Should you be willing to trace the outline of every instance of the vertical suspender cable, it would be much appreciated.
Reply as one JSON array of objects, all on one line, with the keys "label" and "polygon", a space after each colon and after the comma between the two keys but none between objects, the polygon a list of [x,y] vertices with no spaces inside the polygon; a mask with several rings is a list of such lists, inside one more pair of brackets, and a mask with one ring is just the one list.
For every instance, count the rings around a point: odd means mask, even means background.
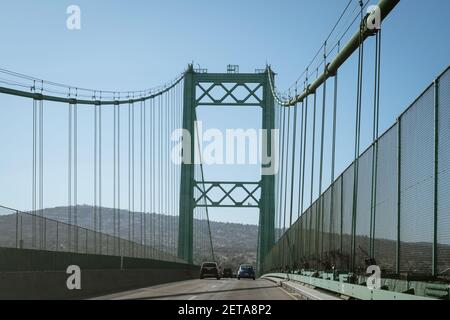
[{"label": "vertical suspender cable", "polygon": [[[114,239],[116,236],[116,225],[117,205],[117,201],[116,197],[117,191],[116,184],[117,186],[117,174],[116,176],[117,170],[116,156],[117,134],[116,135],[117,128],[117,106],[118,105],[114,104],[113,109],[113,233]],[[115,253],[115,240],[113,245],[114,249],[114,255]],[[115,93],[114,95],[114,100],[115,98]]]},{"label": "vertical suspender cable", "polygon": [[167,128],[166,132],[167,136],[166,141],[166,161],[168,168],[168,211],[167,215],[168,223],[168,252],[171,253],[172,229],[172,208],[173,202],[171,189],[172,185],[172,168],[170,160],[170,133],[172,117],[171,118],[172,112],[171,113],[172,105],[172,97],[173,93],[171,89],[167,94],[168,98],[167,113],[168,120],[167,121]]},{"label": "vertical suspender cable", "polygon": [[[121,165],[120,152],[121,141],[120,129],[121,123],[120,119],[121,117],[120,108],[120,104],[117,104],[117,208],[118,206],[117,213],[117,253],[115,254],[121,255],[123,250],[121,244],[120,237],[121,239],[121,168],[120,163]],[[119,98],[120,100],[120,95]]]},{"label": "vertical suspender cable", "polygon": [[[168,246],[169,239],[168,221],[170,212],[169,209],[169,191],[168,187],[170,182],[169,173],[168,159],[166,158],[167,152],[166,154],[168,144],[164,142],[163,155],[163,159],[165,175],[165,202],[164,200],[165,206],[164,218],[165,222],[165,231],[166,237],[165,241]],[[168,109],[169,101],[169,93],[165,93],[165,97],[164,114],[165,118],[164,123],[165,128],[163,129],[164,137],[167,133],[169,113]],[[167,253],[169,246],[167,247],[166,251]]]},{"label": "vertical suspender cable", "polygon": [[164,220],[166,212],[166,202],[165,198],[166,196],[166,192],[165,188],[166,182],[164,159],[164,139],[165,117],[165,94],[162,93],[160,101],[160,114],[161,124],[159,132],[159,144],[160,148],[159,150],[161,174],[160,175],[160,180],[161,186],[160,193],[161,199],[160,222],[160,231],[161,237],[160,242],[162,257],[164,260],[165,256],[165,246],[166,244],[165,239],[166,233],[165,226],[165,222]]},{"label": "vertical suspender cable", "polygon": [[[285,145],[284,151],[285,155],[284,154],[285,161],[284,159],[283,165],[285,168],[283,178],[283,195],[282,195],[284,199],[283,204],[283,236],[286,240],[287,239],[286,220],[287,212],[286,208],[287,202],[287,188],[288,182],[287,184],[288,176],[288,162],[289,152],[288,148],[289,142],[289,136],[290,116],[290,107],[287,112],[287,127],[283,129],[284,131],[284,136],[287,141],[286,145],[284,138],[283,141],[283,145]],[[283,261],[286,262],[286,253],[284,249],[283,253]],[[285,113],[285,117],[286,119],[286,115]],[[286,109],[285,107],[282,108]],[[285,266],[287,267],[286,263]]]},{"label": "vertical suspender cable", "polygon": [[[177,192],[178,188],[177,179],[178,170],[176,165],[172,162],[173,170],[173,183],[172,187],[173,197],[173,223],[172,227],[173,231],[173,253],[176,258],[177,252],[177,244],[176,229],[177,207]],[[177,119],[176,115],[178,115],[178,109],[179,97],[178,84],[174,89],[173,103],[172,110],[171,114],[173,115],[172,128],[171,127],[172,132],[177,129]]]},{"label": "vertical suspender cable", "polygon": [[[103,106],[99,105],[99,111],[98,109],[99,115],[99,134],[99,139],[98,143],[99,147],[98,152],[98,156],[99,168],[98,166],[99,173],[98,171],[99,179],[98,184],[99,184],[98,188],[99,188],[98,200],[99,208],[99,230],[100,234],[103,234],[102,213],[103,208],[102,207],[102,107]],[[101,239],[100,244],[100,249],[99,253],[102,254],[102,248],[103,242]],[[100,94],[100,100],[102,99],[101,95],[101,91]]]},{"label": "vertical suspender cable", "polygon": [[131,150],[132,154],[131,161],[131,195],[132,225],[132,230],[133,256],[135,256],[135,247],[134,245],[136,241],[135,234],[135,178],[135,107],[133,102],[131,105],[131,131],[132,135],[131,140],[132,146]]},{"label": "vertical suspender cable", "polygon": [[156,102],[154,97],[151,101],[150,119],[151,119],[150,125],[151,127],[151,146],[150,150],[151,154],[150,158],[151,164],[150,168],[151,170],[151,190],[150,194],[151,198],[151,214],[152,219],[151,222],[151,226],[152,246],[153,254],[152,258],[156,258],[156,250],[155,252],[156,246],[156,191],[155,187],[156,183],[155,174],[156,170],[155,155],[156,148],[155,141],[155,133],[156,121],[155,106]]},{"label": "vertical suspender cable", "polygon": [[[311,163],[311,178],[310,199],[310,205],[312,205],[313,200],[314,182],[314,178],[315,158],[315,146],[316,126],[316,120],[317,92],[314,92],[313,113],[313,122],[312,143],[312,153],[311,158],[312,156]],[[317,68],[316,73],[318,73],[318,69]]]},{"label": "vertical suspender cable", "polygon": [[[293,219],[293,201],[295,182],[294,183],[295,171],[295,166],[296,146],[297,124],[297,110],[298,106],[297,103],[294,107],[293,123],[293,140],[291,166],[291,178],[290,199],[290,228],[292,227]],[[293,259],[293,255],[292,246],[291,247],[291,263],[294,263]],[[295,235],[291,238],[294,239],[296,238]]]},{"label": "vertical suspender cable", "polygon": [[129,103],[128,106],[128,239],[128,243],[129,247],[128,250],[131,251],[132,233],[132,227],[131,216],[132,212],[131,203],[131,188],[132,190],[131,183],[132,183],[131,178],[132,174],[131,173],[131,163],[132,159],[131,152],[132,154],[131,130],[132,124],[131,126],[132,108],[131,103]]},{"label": "vertical suspender cable", "polygon": [[[302,111],[302,132],[303,130],[302,137],[303,141],[302,142],[302,155],[301,166],[302,164],[301,173],[302,171],[301,178],[301,195],[299,198],[299,218],[303,213],[304,204],[305,188],[306,165],[307,136],[308,116],[308,108],[309,110],[308,101],[308,97],[306,97],[304,101],[304,114]],[[308,74],[305,80],[305,88],[309,87],[308,86]],[[300,231],[299,235],[302,232]],[[303,254],[304,256],[304,251]]]},{"label": "vertical suspender cable", "polygon": [[36,219],[37,197],[37,157],[37,100],[33,99],[33,150],[32,181],[32,209],[33,213],[32,220],[32,247],[36,249]]},{"label": "vertical suspender cable", "polygon": [[[278,170],[276,175],[275,186],[275,224],[276,240],[280,239],[279,238],[280,228],[279,229],[280,224],[279,213],[280,213],[279,206],[280,201],[279,200],[280,194],[279,196],[280,174],[280,170]],[[280,131],[281,127],[280,122],[281,124],[280,109],[277,103],[275,103],[275,115],[278,131]],[[281,146],[281,134],[278,134],[278,146]],[[277,148],[278,153],[278,159],[280,159],[281,158],[280,149],[281,148]]]},{"label": "vertical suspender cable", "polygon": [[[73,199],[74,197],[74,202],[73,223],[76,227],[78,223],[78,210],[77,206],[78,200],[77,201],[78,196],[77,192],[78,190],[78,183],[77,178],[78,180],[78,106],[75,102],[74,107],[74,137],[73,135],[74,145],[73,153],[74,159],[73,161],[74,169],[73,177],[74,181],[73,190],[74,194]],[[75,233],[74,236],[75,248],[75,252],[78,252],[78,228],[74,228]]]},{"label": "vertical suspender cable", "polygon": [[[44,197],[43,193],[44,185],[44,172],[43,157],[44,139],[43,135],[44,131],[44,125],[43,104],[43,100],[39,100],[39,217],[40,239],[40,248],[43,249],[44,247],[44,227],[43,223],[44,209],[43,197]],[[41,88],[41,94],[42,92],[42,87]]]},{"label": "vertical suspender cable", "polygon": [[[301,197],[300,210],[299,215],[303,214],[305,190],[305,186],[306,166],[306,159],[307,141],[307,137],[308,115],[308,108],[309,110],[308,101],[308,97],[306,97],[304,101],[305,101],[304,115],[303,126],[303,146],[302,157],[303,157],[302,161],[301,190]],[[306,78],[306,86],[308,86],[308,78]],[[312,193],[312,188],[311,191]]]},{"label": "vertical suspender cable", "polygon": [[[324,146],[324,137],[325,125],[326,103],[326,87],[327,81],[325,80],[323,84],[323,97],[321,121],[321,137],[320,156],[319,177],[319,197],[320,197],[322,193],[323,173],[323,168]],[[326,47],[327,43],[325,41],[324,46],[324,70],[325,74],[327,71],[327,59],[326,61],[327,56]]]},{"label": "vertical suspender cable", "polygon": [[117,156],[116,158],[117,150],[117,104],[114,104],[113,109],[113,228],[114,244],[113,242],[114,255],[116,252],[116,240],[115,242],[117,227]]},{"label": "vertical suspender cable", "polygon": [[[284,166],[282,165],[279,184],[279,213],[280,221],[279,219],[280,227],[280,231],[282,235],[284,233],[283,220],[283,209],[281,200],[283,196],[283,182],[284,170]],[[285,108],[282,108],[280,112],[280,116],[282,117],[281,124],[282,135],[281,142],[281,164],[284,164],[284,152],[285,126]]]},{"label": "vertical suspender cable", "polygon": [[[202,182],[203,192],[206,192],[205,182],[202,161],[202,152],[200,142],[199,130],[198,127],[196,110],[194,110],[194,121],[196,122],[196,126],[195,130],[196,134],[197,146],[199,154],[200,170],[200,178]],[[215,256],[213,244],[212,240],[212,236],[209,217],[208,207],[206,198],[205,201],[205,213],[207,230],[209,238],[209,242],[211,250],[212,261],[215,261]]]},{"label": "vertical suspender cable", "polygon": [[284,198],[284,210],[283,208],[284,214],[284,232],[286,232],[286,228],[287,210],[287,206],[288,176],[289,153],[290,133],[290,124],[291,112],[291,108],[288,108],[287,117],[287,126],[286,139],[287,139],[285,151],[286,152],[285,161],[286,170],[285,171],[285,177]]},{"label": "vertical suspender cable", "polygon": [[[144,185],[143,187],[144,179],[144,175],[143,177],[144,169],[144,148],[143,144],[144,134],[144,122],[143,124],[144,116],[144,103],[145,102],[141,101],[140,108],[140,241],[141,247],[144,243],[144,218],[143,213],[145,212],[144,205]],[[142,250],[141,253],[142,256]]]},{"label": "vertical suspender cable", "polygon": [[[177,249],[176,245],[177,243],[176,230],[177,230],[176,226],[177,214],[176,215],[177,207],[177,190],[179,190],[177,182],[177,166],[172,161],[173,179],[172,189],[173,195],[173,221],[172,225],[173,233],[173,254],[176,258],[177,253]],[[172,122],[171,135],[177,128],[177,119],[176,115],[178,114],[178,105],[179,101],[178,88],[178,84],[173,90],[173,97],[174,99],[172,103]]]},{"label": "vertical suspender cable", "polygon": [[167,104],[165,110],[166,110],[167,118],[166,122],[167,126],[165,132],[166,136],[165,151],[166,158],[165,162],[167,166],[167,212],[166,216],[167,222],[167,253],[170,254],[171,252],[171,226],[172,202],[171,195],[172,197],[171,188],[171,181],[172,177],[171,172],[171,168],[169,152],[170,145],[169,141],[170,137],[171,115],[172,114],[171,109],[171,105],[172,91],[168,91],[166,101]]},{"label": "vertical suspender cable", "polygon": [[171,96],[169,108],[169,114],[170,120],[168,134],[168,149],[167,147],[168,152],[167,156],[168,158],[168,162],[171,174],[170,185],[170,209],[169,215],[170,221],[169,219],[170,225],[170,251],[173,256],[175,254],[173,245],[174,241],[174,228],[173,224],[175,199],[174,198],[174,170],[170,155],[170,146],[171,146],[170,142],[171,132],[173,129],[174,118],[175,112],[174,107],[175,97],[174,92],[175,94],[175,88],[170,90]]},{"label": "vertical suspender cable", "polygon": [[[337,108],[338,86],[338,71],[335,72],[334,79],[334,83],[333,106],[333,115],[332,140],[331,163],[331,174],[330,178],[331,188],[330,215],[331,214],[330,220],[329,233],[331,235],[333,234],[334,226],[335,219],[334,218],[335,213],[334,210],[334,202],[335,184],[334,186],[335,175],[336,141],[337,117]],[[329,238],[329,246],[330,250],[334,250],[336,246],[333,246],[333,240],[331,236]],[[338,41],[337,49],[338,55],[340,50],[340,41]]]},{"label": "vertical suspender cable", "polygon": [[[176,201],[174,196],[175,192],[174,193],[175,187],[174,189],[175,184],[174,177],[175,177],[173,163],[171,162],[170,151],[171,143],[169,142],[168,147],[168,161],[171,171],[171,175],[170,192],[171,198],[170,205],[171,203],[170,218],[170,234],[171,254],[175,256],[174,243],[174,211],[175,201]],[[170,141],[171,133],[174,127],[174,121],[176,112],[175,108],[176,98],[176,88],[171,90],[171,101],[169,111],[170,109],[170,124],[168,142]]]},{"label": "vertical suspender cable", "polygon": [[143,108],[142,121],[143,128],[142,137],[142,159],[143,163],[142,168],[143,172],[142,173],[142,179],[143,177],[142,185],[143,191],[142,189],[143,199],[143,207],[141,211],[142,211],[144,215],[143,218],[143,243],[146,247],[147,244],[146,221],[147,212],[146,209],[146,176],[147,172],[146,167],[146,130],[147,132],[146,125],[147,120],[146,117],[146,102],[144,99],[142,107]]},{"label": "vertical suspender cable", "polygon": [[159,122],[157,121],[158,117],[157,110],[158,103],[159,98],[155,98],[153,101],[153,133],[152,137],[153,145],[153,157],[152,161],[153,175],[152,179],[153,181],[153,201],[154,205],[153,209],[154,215],[153,232],[154,242],[154,246],[156,258],[159,256],[159,241],[158,243],[159,235],[158,231],[159,229],[158,219],[159,203],[159,192],[157,191],[158,179],[159,178],[158,173],[159,172],[158,167],[159,165],[157,161],[158,154],[158,150],[159,146],[157,146],[158,141],[157,136]]},{"label": "vertical suspender cable", "polygon": [[354,172],[353,195],[352,218],[352,242],[351,265],[351,270],[354,270],[355,266],[355,234],[356,224],[358,188],[359,168],[360,140],[362,97],[363,68],[364,56],[363,30],[364,26],[363,21],[364,18],[363,13],[363,3],[361,0],[360,3],[361,11],[360,16],[361,22],[360,26],[360,30],[358,60],[358,70],[357,93],[356,115],[355,128],[355,151]]},{"label": "vertical suspender cable", "polygon": [[[162,166],[162,137],[161,133],[162,129],[162,96],[158,96],[158,132],[157,130],[158,137],[158,182],[161,187],[162,185]],[[159,237],[158,242],[158,249],[160,253],[160,258],[162,258],[161,253],[162,255],[162,237],[163,229],[161,224],[162,222],[161,215],[162,217],[162,208],[163,200],[162,187],[158,189],[158,196],[159,200],[158,207],[158,233]]]},{"label": "vertical suspender cable", "polygon": [[300,123],[300,139],[299,152],[299,156],[300,164],[299,162],[298,189],[297,210],[297,217],[298,219],[301,215],[302,210],[301,207],[301,201],[302,193],[303,193],[301,181],[302,181],[303,171],[303,138],[304,128],[303,130],[304,124],[305,104],[305,100],[303,100],[301,104]]},{"label": "vertical suspender cable", "polygon": [[373,138],[374,144],[372,164],[372,180],[371,217],[371,251],[371,257],[374,257],[374,244],[376,219],[376,211],[377,191],[378,157],[378,149],[379,127],[379,119],[380,97],[380,88],[381,66],[381,29],[379,29],[376,34],[375,73],[374,105],[373,124]]},{"label": "vertical suspender cable", "polygon": [[[301,128],[302,132],[301,137],[302,138],[301,147],[300,171],[301,173],[299,177],[299,188],[300,192],[298,198],[298,216],[299,222],[298,226],[299,230],[296,239],[298,244],[298,248],[297,250],[299,254],[298,257],[299,259],[298,264],[302,260],[303,250],[300,241],[302,233],[301,227],[304,204],[305,186],[305,180],[306,172],[305,168],[306,158],[307,128],[308,122],[308,97],[301,103],[303,104],[302,111],[302,117],[301,121],[302,123]],[[307,77],[305,83],[305,89],[307,85]]]},{"label": "vertical suspender cable", "polygon": [[[320,243],[321,247],[318,247],[319,257],[322,258],[323,246],[323,237],[321,242],[320,240],[320,234],[323,233],[324,217],[324,213],[323,202],[324,200],[322,196],[323,174],[324,143],[325,126],[326,104],[326,97],[327,81],[325,80],[323,84],[323,95],[321,129],[320,155],[319,180],[319,192],[318,196],[320,197],[319,204],[319,211],[317,215],[318,226],[317,230],[318,238],[318,246]],[[327,72],[327,53],[326,49],[327,47],[327,41],[324,44],[324,72]]]},{"label": "vertical suspender cable", "polygon": [[[298,228],[300,221],[300,215],[301,209],[300,210],[301,202],[301,192],[302,194],[301,186],[301,182],[303,173],[302,169],[303,153],[303,136],[304,116],[305,102],[304,99],[301,103],[300,122],[300,129],[299,156],[299,160],[298,190],[297,194],[298,198],[297,203],[297,225],[294,231],[293,240],[295,244],[295,257],[296,259],[294,267],[298,267],[299,257],[299,251],[300,249],[298,245],[299,244],[298,240],[300,232]],[[296,85],[296,96],[297,94],[297,83]],[[295,117],[297,122],[299,120]]]},{"label": "vertical suspender cable", "polygon": [[[142,139],[143,125],[142,121],[143,111],[143,104],[141,100],[140,102],[139,113],[139,243],[142,247],[143,241],[143,234],[142,230],[143,226],[143,218],[142,214],[143,210],[143,184],[142,186],[143,180],[142,174],[143,170],[143,160],[142,155],[143,157],[142,151],[143,153]],[[139,253],[141,256],[142,252],[140,249]]]},{"label": "vertical suspender cable", "polygon": [[72,129],[73,119],[72,121],[73,108],[72,103],[69,103],[69,116],[68,114],[69,122],[69,126],[68,124],[69,129],[68,138],[69,138],[68,143],[69,148],[68,153],[68,172],[67,183],[68,181],[67,190],[67,198],[68,202],[67,213],[67,221],[69,225],[67,232],[67,242],[70,252],[71,244],[71,230],[70,226],[72,223],[72,133]]},{"label": "vertical suspender cable", "polygon": [[[337,108],[338,86],[338,72],[337,70],[334,76],[334,88],[333,109],[333,119],[332,140],[332,152],[331,159],[332,157],[331,166],[331,176],[330,181],[332,184],[335,179],[335,163],[336,153],[335,155],[336,147],[336,140],[337,118]],[[338,53],[339,55],[340,47],[340,42],[338,42]]]},{"label": "vertical suspender cable", "polygon": [[[97,253],[97,159],[98,153],[97,151],[98,147],[97,143],[98,139],[98,118],[97,111],[98,107],[96,103],[95,103],[93,108],[94,112],[94,189],[93,187],[94,195],[94,252]],[[95,92],[94,94],[94,101],[95,99]]]},{"label": "vertical suspender cable", "polygon": [[[284,167],[281,165],[281,169],[279,170],[278,181],[278,187],[277,185],[278,191],[277,199],[278,203],[278,220],[279,238],[281,238],[283,233],[282,222],[282,200],[281,202],[282,196],[282,179]],[[278,108],[279,126],[280,133],[279,140],[279,145],[281,146],[280,155],[280,163],[282,164],[283,162],[283,156],[284,152],[283,147],[283,127],[284,129],[283,122],[283,118],[285,110],[285,109],[280,106],[282,105],[278,105],[277,110]]]}]

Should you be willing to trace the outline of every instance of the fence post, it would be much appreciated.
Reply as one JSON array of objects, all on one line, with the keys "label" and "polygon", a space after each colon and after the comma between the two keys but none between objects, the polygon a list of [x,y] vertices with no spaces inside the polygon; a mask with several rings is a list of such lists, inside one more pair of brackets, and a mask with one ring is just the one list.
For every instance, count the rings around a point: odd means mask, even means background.
[{"label": "fence post", "polygon": [[20,245],[21,250],[22,249],[24,245],[23,236],[23,218],[21,214],[20,216],[20,243],[19,241]]},{"label": "fence post", "polygon": [[57,219],[56,224],[56,251],[59,251],[59,222]]},{"label": "fence post", "polygon": [[44,250],[46,250],[47,246],[47,218],[43,218],[45,217],[41,218],[45,220],[43,220],[43,226],[44,224],[43,228],[44,230],[43,235],[44,233],[43,238],[43,242]]},{"label": "fence post", "polygon": [[377,140],[374,141],[372,149],[372,175],[371,198],[371,212],[370,235],[370,254],[371,258],[375,258],[375,244],[376,222],[377,191],[378,177],[378,153],[379,139],[377,136]]},{"label": "fence post", "polygon": [[89,232],[88,229],[85,229],[86,233],[85,247],[85,251],[87,255],[89,253],[88,250],[88,236]]},{"label": "fence post", "polygon": [[[343,252],[343,208],[344,196],[343,198],[344,192],[343,193],[344,183],[344,178],[343,174],[341,174],[340,179],[340,211],[341,215],[340,220],[340,250],[339,252],[341,256]],[[340,266],[341,268],[342,266],[342,262]]]},{"label": "fence post", "polygon": [[401,220],[401,116],[397,120],[398,131],[397,144],[397,182],[397,216],[398,214],[397,221],[397,247],[396,268],[396,273],[400,275],[400,261],[401,239],[400,234],[401,226],[400,228]]},{"label": "fence post", "polygon": [[434,220],[433,233],[432,266],[432,275],[435,276],[437,275],[438,252],[437,253],[438,247],[437,243],[438,239],[437,231],[438,213],[438,182],[439,158],[438,160],[439,152],[439,77],[434,82]]},{"label": "fence post", "polygon": [[19,213],[16,209],[16,248],[19,248],[19,230],[18,232],[19,228]]}]

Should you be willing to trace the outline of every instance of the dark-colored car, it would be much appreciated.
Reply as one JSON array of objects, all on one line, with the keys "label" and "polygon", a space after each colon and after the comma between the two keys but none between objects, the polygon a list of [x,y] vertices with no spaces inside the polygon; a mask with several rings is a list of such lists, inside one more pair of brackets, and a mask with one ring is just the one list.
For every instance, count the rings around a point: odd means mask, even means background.
[{"label": "dark-colored car", "polygon": [[238,280],[240,280],[242,278],[252,278],[254,281],[256,277],[255,275],[255,271],[252,265],[241,265],[238,270],[237,275]]},{"label": "dark-colored car", "polygon": [[224,268],[223,274],[222,277],[225,278],[231,278],[233,277],[233,273],[231,268]]},{"label": "dark-colored car", "polygon": [[200,272],[200,279],[203,279],[208,277],[212,277],[218,279],[216,280],[220,280],[220,274],[219,269],[216,262],[206,262],[202,264]]}]

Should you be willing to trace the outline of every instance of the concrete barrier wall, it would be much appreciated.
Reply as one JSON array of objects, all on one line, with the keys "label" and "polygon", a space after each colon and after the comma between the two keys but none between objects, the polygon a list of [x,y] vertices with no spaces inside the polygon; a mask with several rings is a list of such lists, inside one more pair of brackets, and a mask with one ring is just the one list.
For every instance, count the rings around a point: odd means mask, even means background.
[{"label": "concrete barrier wall", "polygon": [[[164,261],[130,258],[113,257],[109,256],[76,254],[59,252],[2,248],[0,252],[0,299],[76,299],[87,298],[110,293],[170,282],[192,279],[198,276],[199,270],[197,266]],[[78,265],[81,270],[81,290],[68,290],[66,283],[70,275],[66,273],[67,267],[71,265]]]}]

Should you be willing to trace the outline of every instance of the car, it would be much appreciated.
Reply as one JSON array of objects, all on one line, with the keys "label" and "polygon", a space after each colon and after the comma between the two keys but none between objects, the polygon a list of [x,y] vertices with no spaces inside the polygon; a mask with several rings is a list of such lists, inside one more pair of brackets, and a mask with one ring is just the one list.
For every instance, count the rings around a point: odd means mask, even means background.
[{"label": "car", "polygon": [[254,280],[255,280],[256,276],[255,275],[255,271],[252,265],[243,264],[242,266],[241,264],[238,270],[237,275],[238,280],[240,280],[242,278],[250,278]]},{"label": "car", "polygon": [[222,274],[223,278],[233,278],[233,273],[231,268],[224,268],[223,275]]},{"label": "car", "polygon": [[200,274],[200,279],[203,279],[208,277],[212,277],[218,279],[216,280],[220,280],[220,274],[218,266],[216,262],[204,262],[201,267]]}]

